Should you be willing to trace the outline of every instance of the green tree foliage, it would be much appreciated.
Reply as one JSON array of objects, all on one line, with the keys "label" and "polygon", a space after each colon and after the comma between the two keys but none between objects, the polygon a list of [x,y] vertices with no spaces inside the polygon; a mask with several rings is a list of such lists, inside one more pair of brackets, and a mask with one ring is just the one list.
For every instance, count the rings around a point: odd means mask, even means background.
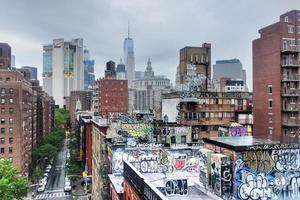
[{"label": "green tree foliage", "polygon": [[47,157],[48,159],[52,159],[57,155],[58,149],[58,148],[51,144],[45,144],[38,147],[39,148],[34,149],[32,153],[34,158],[39,159],[45,158]]},{"label": "green tree foliage", "polygon": [[0,197],[2,200],[6,200],[21,199],[27,195],[28,185],[25,178],[17,176],[17,171],[8,160],[0,160]]},{"label": "green tree foliage", "polygon": [[59,128],[67,128],[68,124],[69,126],[70,117],[69,112],[67,110],[63,109],[57,109],[55,112],[55,126]]},{"label": "green tree foliage", "polygon": [[43,172],[41,168],[37,167],[35,168],[34,169],[31,176],[32,180],[36,183],[42,178],[43,174]]}]

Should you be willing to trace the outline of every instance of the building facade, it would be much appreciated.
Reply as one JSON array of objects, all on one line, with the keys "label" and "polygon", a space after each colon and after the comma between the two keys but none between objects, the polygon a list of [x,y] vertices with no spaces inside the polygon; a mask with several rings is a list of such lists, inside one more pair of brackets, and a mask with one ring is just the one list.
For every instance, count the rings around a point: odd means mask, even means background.
[{"label": "building facade", "polygon": [[83,39],[78,39],[74,39],[70,41],[64,41],[64,39],[54,39],[52,44],[46,45],[43,46],[43,88],[49,95],[54,97],[56,103],[59,107],[63,107],[66,105],[65,98],[70,95],[70,92],[74,90],[84,90],[84,74],[83,51]]},{"label": "building facade", "polygon": [[110,198],[108,198],[109,190],[109,184],[108,177],[109,171],[108,166],[105,164],[108,163],[107,148],[105,141],[107,128],[107,124],[99,123],[100,122],[96,119],[92,121],[93,125],[92,136],[92,178],[93,182],[92,187],[92,199],[96,199],[105,200]]},{"label": "building facade", "polygon": [[68,104],[67,109],[69,110],[70,116],[71,128],[74,130],[76,126],[76,112],[81,111],[87,111],[91,109],[92,101],[92,91],[71,91],[70,96],[68,99]]},{"label": "building facade", "polygon": [[300,10],[293,10],[280,16],[280,21],[259,30],[260,38],[253,41],[253,100],[255,105],[253,110],[254,118],[254,135],[271,137],[277,139],[282,137],[291,139],[298,138],[300,132],[299,125],[299,90],[300,44]]},{"label": "building facade", "polygon": [[38,69],[35,67],[27,66],[23,66],[20,68],[25,69],[26,69],[30,71],[30,79],[35,80],[37,80]]},{"label": "building facade", "polygon": [[95,61],[90,58],[90,54],[88,49],[85,49],[84,52],[84,88],[85,90],[89,89],[93,88],[92,87],[95,83],[95,78],[94,69]]},{"label": "building facade", "polygon": [[207,89],[209,88],[209,81],[211,78],[211,44],[207,43],[203,43],[202,47],[185,47],[182,49],[180,49],[179,68],[179,74],[178,72],[179,79],[179,83],[181,84],[185,84],[186,82],[187,77],[188,65],[191,64],[195,65],[197,74],[198,74],[206,78],[206,82],[204,84],[204,88]]},{"label": "building facade", "polygon": [[[162,106],[163,104],[162,116],[167,116],[170,123],[176,118],[176,122],[184,126],[192,126],[192,142],[199,142],[204,137],[218,137],[218,129],[220,125],[226,124],[232,121],[238,121],[239,115],[244,114],[246,115],[241,116],[244,120],[243,126],[249,127],[251,133],[252,131],[252,121],[247,118],[251,116],[245,114],[252,114],[252,109],[249,98],[249,93],[245,92],[233,92],[229,93],[215,92],[199,92],[193,97],[186,97],[182,96],[182,93],[175,92],[173,93],[163,94]],[[249,125],[244,123],[249,122]]]},{"label": "building facade", "polygon": [[158,118],[160,118],[161,108],[161,97],[162,93],[170,91],[171,87],[169,79],[163,76],[158,76],[154,75],[154,72],[152,68],[150,59],[148,59],[147,66],[143,77],[139,79],[134,80],[133,83],[133,98],[129,99],[133,101],[134,102],[129,104],[133,105],[133,109],[131,112],[143,113],[147,113],[152,112],[158,114]]},{"label": "building facade", "polygon": [[31,162],[32,140],[32,125],[33,121],[32,119],[33,97],[32,99],[33,93],[30,82],[25,79],[20,72],[16,71],[6,70],[1,70],[0,76],[1,100],[1,114],[0,153],[0,157],[6,159],[10,160],[20,174],[24,175],[28,175]]}]

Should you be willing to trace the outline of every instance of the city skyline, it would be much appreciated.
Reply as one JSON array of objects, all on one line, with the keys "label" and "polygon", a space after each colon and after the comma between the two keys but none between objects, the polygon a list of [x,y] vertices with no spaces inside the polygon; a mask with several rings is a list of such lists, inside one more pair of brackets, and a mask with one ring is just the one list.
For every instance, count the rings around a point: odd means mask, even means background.
[{"label": "city skyline", "polygon": [[[130,19],[131,36],[135,42],[136,70],[142,70],[149,56],[153,62],[153,69],[161,74],[166,74],[174,84],[177,65],[179,64],[179,49],[188,46],[199,46],[206,41],[212,44],[212,65],[217,60],[239,58],[247,71],[247,79],[250,90],[252,90],[252,42],[258,35],[258,30],[266,25],[276,22],[280,14],[300,7],[296,0],[287,2],[275,1],[263,1],[240,2],[231,0],[226,4],[216,6],[218,1],[197,1],[181,2],[170,7],[170,1],[159,2],[139,1],[124,2],[120,1],[92,1],[88,4],[77,1],[71,4],[67,1],[61,2],[59,7],[54,1],[34,2],[29,0],[25,3],[14,1],[7,2],[3,5],[3,9],[11,11],[10,18],[6,17],[3,11],[0,16],[8,19],[2,22],[2,30],[0,34],[1,41],[11,44],[13,54],[16,58],[16,66],[28,65],[33,66],[38,66],[38,77],[41,81],[42,63],[42,45],[47,43],[54,38],[84,38],[86,44],[95,60],[95,72],[97,78],[104,75],[103,70],[108,60],[118,61],[123,55],[123,41],[127,34],[127,23]],[[76,11],[72,13],[64,13],[65,8]],[[196,25],[189,28],[185,28],[188,22]],[[255,8],[256,12],[247,12],[250,8]],[[22,23],[18,23],[20,15],[24,19]],[[266,8],[271,11],[266,14]],[[228,43],[232,44],[228,49]],[[71,24],[69,27],[64,24]],[[53,13],[53,9],[58,10]],[[79,9],[84,10],[79,13]]]}]

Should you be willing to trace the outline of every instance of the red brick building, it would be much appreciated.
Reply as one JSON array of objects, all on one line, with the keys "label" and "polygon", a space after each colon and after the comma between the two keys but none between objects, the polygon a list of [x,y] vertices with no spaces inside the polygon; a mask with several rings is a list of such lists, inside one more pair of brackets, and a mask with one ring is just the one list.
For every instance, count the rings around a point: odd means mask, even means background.
[{"label": "red brick building", "polygon": [[280,16],[280,21],[259,30],[260,38],[253,41],[253,95],[254,107],[253,111],[254,117],[254,136],[266,136],[275,139],[279,139],[283,136],[286,138],[294,138],[299,135],[299,121],[299,84],[300,78],[299,74],[300,60],[300,10],[293,10]]},{"label": "red brick building", "polygon": [[127,80],[122,80],[103,78],[105,79],[102,79],[98,80],[99,96],[99,114],[106,117],[115,117],[120,114],[127,114],[128,112],[128,84]]},{"label": "red brick building", "polygon": [[32,97],[33,93],[30,82],[27,81],[20,72],[16,71],[8,70],[0,70],[0,90],[1,94],[0,101],[1,112],[0,133],[0,158],[2,158],[10,160],[20,173],[24,175],[28,174],[31,161],[32,141],[32,111],[33,99]]}]

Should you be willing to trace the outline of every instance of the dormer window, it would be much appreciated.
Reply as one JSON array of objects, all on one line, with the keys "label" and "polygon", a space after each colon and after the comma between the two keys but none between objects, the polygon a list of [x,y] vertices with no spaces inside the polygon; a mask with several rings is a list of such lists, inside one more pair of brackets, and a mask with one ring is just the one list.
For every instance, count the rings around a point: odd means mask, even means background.
[{"label": "dormer window", "polygon": [[284,22],[289,22],[289,20],[288,16],[285,16],[284,18]]}]

